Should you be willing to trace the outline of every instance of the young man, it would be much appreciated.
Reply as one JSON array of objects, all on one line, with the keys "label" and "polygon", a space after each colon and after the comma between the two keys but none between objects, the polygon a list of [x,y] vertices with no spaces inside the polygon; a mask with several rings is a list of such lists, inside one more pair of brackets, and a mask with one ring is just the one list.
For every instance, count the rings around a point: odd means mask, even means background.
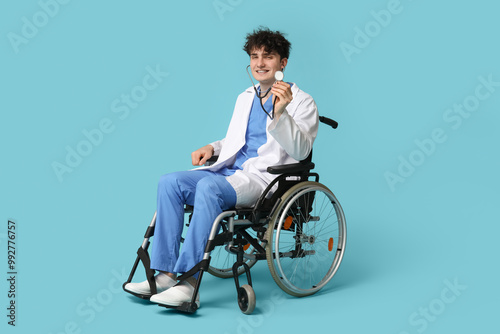
[{"label": "young man", "polygon": [[[299,89],[296,84],[275,80],[275,72],[284,70],[287,65],[291,44],[279,31],[274,32],[266,28],[260,28],[247,36],[244,49],[249,55],[252,75],[259,83],[257,90],[262,99],[263,108],[272,116],[265,113],[253,86],[238,96],[232,118],[225,138],[200,148],[191,154],[193,166],[201,166],[213,155],[220,156],[214,165],[189,171],[172,173],[162,176],[158,185],[156,226],[151,256],[151,268],[160,272],[155,278],[158,293],[152,296],[149,300],[164,305],[176,306],[191,300],[197,275],[177,283],[177,273],[185,273],[201,261],[208,237],[214,220],[222,211],[234,208],[252,207],[267,186],[277,176],[267,173],[267,166],[295,163],[306,158],[310,152],[317,133],[318,125],[317,107],[312,97]],[[179,253],[180,241],[184,219],[184,204],[193,205],[194,211],[182,249]],[[133,293],[146,295],[151,294],[148,281],[138,283],[129,283],[124,288]],[[199,295],[196,301],[199,307]]]}]

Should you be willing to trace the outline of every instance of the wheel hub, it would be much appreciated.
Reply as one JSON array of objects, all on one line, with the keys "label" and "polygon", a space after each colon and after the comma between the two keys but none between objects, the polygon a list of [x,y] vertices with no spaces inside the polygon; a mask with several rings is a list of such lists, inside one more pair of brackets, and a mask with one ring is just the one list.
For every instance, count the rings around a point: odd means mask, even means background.
[{"label": "wheel hub", "polygon": [[315,243],[316,239],[316,237],[312,235],[303,235],[305,234],[301,235],[299,240],[300,240],[301,243],[307,243],[311,244],[311,245]]}]

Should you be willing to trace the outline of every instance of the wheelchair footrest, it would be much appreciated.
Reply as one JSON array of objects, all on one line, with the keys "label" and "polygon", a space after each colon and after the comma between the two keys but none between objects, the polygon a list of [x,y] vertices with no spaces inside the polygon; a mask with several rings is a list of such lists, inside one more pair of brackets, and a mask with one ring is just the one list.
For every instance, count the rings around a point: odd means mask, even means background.
[{"label": "wheelchair footrest", "polygon": [[181,305],[177,306],[173,306],[161,304],[158,304],[159,306],[167,308],[175,309],[182,312],[191,313],[195,313],[198,308],[198,305],[195,303],[187,302],[183,302]]}]

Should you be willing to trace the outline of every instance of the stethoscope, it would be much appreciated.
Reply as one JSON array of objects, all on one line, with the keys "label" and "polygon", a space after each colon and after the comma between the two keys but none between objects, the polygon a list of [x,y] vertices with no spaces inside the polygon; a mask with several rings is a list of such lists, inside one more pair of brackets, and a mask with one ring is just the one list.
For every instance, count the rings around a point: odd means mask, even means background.
[{"label": "stethoscope", "polygon": [[[259,98],[260,103],[263,110],[268,116],[272,121],[274,118],[275,104],[277,97],[275,95],[274,100],[272,104],[272,112],[270,115],[266,110],[262,102],[262,99],[266,97],[269,93],[272,87],[272,85],[262,96],[262,91],[260,94],[258,91],[248,70],[250,66],[249,64],[246,68],[247,73],[252,83],[255,92],[257,97]],[[284,75],[282,71],[276,71],[275,73],[275,77],[276,81],[282,81],[284,77]]]}]

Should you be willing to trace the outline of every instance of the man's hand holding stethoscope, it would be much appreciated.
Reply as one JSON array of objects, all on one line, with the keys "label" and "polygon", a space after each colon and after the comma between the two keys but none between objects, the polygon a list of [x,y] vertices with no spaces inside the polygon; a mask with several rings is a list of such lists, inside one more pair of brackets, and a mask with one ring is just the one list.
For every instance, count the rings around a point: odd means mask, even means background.
[{"label": "man's hand holding stethoscope", "polygon": [[274,118],[279,119],[279,118],[285,109],[292,100],[293,98],[291,88],[289,84],[278,79],[273,85],[271,89],[271,93],[273,94],[274,112]]},{"label": "man's hand holding stethoscope", "polygon": [[[293,98],[291,89],[291,85],[283,81],[284,75],[282,71],[276,71],[274,76],[276,81],[273,84],[270,89],[266,90],[266,92],[262,93],[258,91],[248,70],[251,65],[248,65],[246,69],[256,95],[259,98],[261,106],[264,112],[269,116],[271,120],[275,118],[279,118],[285,109],[292,100]],[[271,112],[268,112],[265,108],[263,104],[263,99],[267,96],[270,91],[273,95],[273,107]]]}]

